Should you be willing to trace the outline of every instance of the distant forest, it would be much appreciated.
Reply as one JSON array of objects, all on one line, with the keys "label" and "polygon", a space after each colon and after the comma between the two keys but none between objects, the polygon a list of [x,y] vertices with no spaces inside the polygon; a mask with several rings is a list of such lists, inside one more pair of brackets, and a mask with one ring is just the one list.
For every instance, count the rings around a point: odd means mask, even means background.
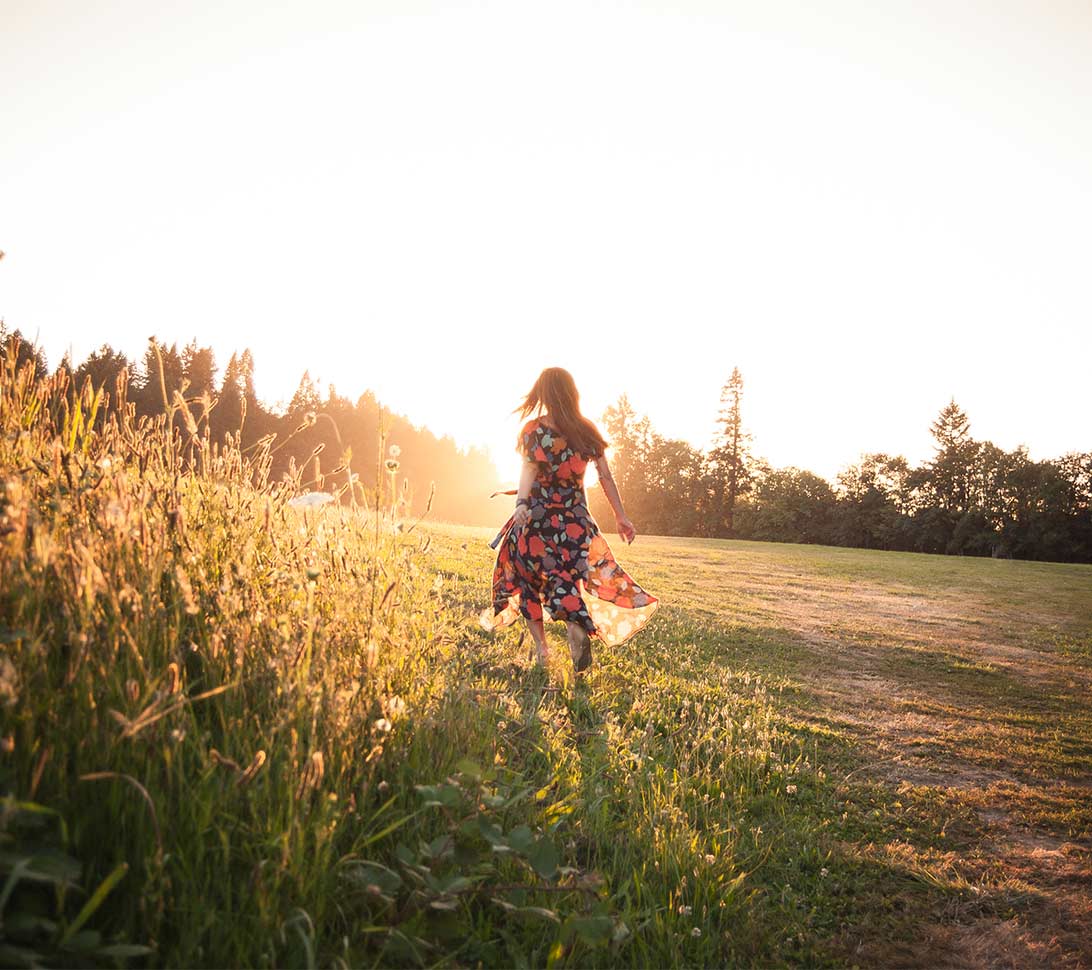
[{"label": "distant forest", "polygon": [[[301,480],[310,490],[334,492],[345,483],[347,462],[367,492],[374,487],[378,473],[388,486],[387,461],[397,462],[396,482],[408,511],[419,514],[424,511],[432,484],[435,488],[430,517],[438,520],[486,525],[507,515],[499,500],[490,501],[489,494],[496,486],[496,468],[485,449],[460,449],[451,438],[437,436],[384,407],[370,391],[353,401],[338,394],[332,386],[322,394],[306,371],[283,414],[272,410],[258,399],[254,387],[254,361],[249,349],[231,356],[221,374],[211,349],[192,342],[181,349],[152,340],[139,362],[105,344],[78,365],[65,358],[56,369],[69,371],[74,392],[90,380],[95,388],[105,391],[106,413],[124,399],[141,416],[158,416],[179,394],[197,417],[208,407],[208,425],[213,441],[238,433],[245,450],[270,435],[275,436],[271,477],[275,480],[302,470]],[[6,332],[0,322],[0,358],[12,353],[33,364],[40,377],[50,372],[43,354],[20,336],[19,331]],[[380,426],[386,429],[384,451],[380,454]],[[390,445],[398,447],[397,459],[387,457]],[[181,434],[184,420],[176,417]]]},{"label": "distant forest", "polygon": [[[1092,563],[1092,452],[1072,452],[1053,460],[1033,461],[1023,447],[1010,452],[972,436],[969,416],[952,400],[930,425],[936,448],[932,459],[916,467],[900,456],[868,454],[839,474],[835,483],[796,467],[776,468],[757,455],[743,420],[743,379],[737,368],[722,388],[717,445],[707,452],[658,434],[647,417],[636,413],[624,395],[602,415],[601,427],[611,444],[611,465],[629,514],[644,534],[729,538],[838,545],[889,550]],[[283,414],[258,401],[253,384],[254,362],[249,350],[232,356],[220,375],[212,350],[192,342],[180,349],[153,340],[138,363],[106,344],[78,365],[62,360],[76,389],[88,381],[105,391],[109,408],[126,399],[139,415],[157,416],[178,396],[208,413],[208,426],[214,440],[239,433],[244,449],[271,435],[276,437],[273,477],[300,472],[303,483],[317,490],[343,482],[346,457],[366,489],[386,474],[387,453],[380,454],[380,427],[386,428],[386,444],[399,446],[397,480],[413,487],[406,505],[420,513],[434,482],[433,519],[476,525],[500,524],[510,512],[509,500],[487,498],[496,483],[497,469],[484,449],[464,450],[384,408],[369,391],[353,402],[329,388],[323,395],[306,372]],[[49,372],[43,354],[0,323],[0,357],[16,353],[44,376]],[[591,512],[607,530],[614,518],[600,488],[589,489]]]},{"label": "distant forest", "polygon": [[[743,380],[737,368],[722,389],[718,445],[705,454],[683,441],[666,439],[656,433],[647,417],[638,416],[624,396],[604,414],[602,427],[612,447],[611,466],[629,515],[644,533],[825,544],[891,550],[1074,562],[1092,562],[1092,452],[1074,452],[1050,461],[1033,461],[1022,447],[1011,452],[972,437],[969,416],[952,400],[930,426],[936,449],[931,460],[913,467],[901,456],[868,454],[842,472],[833,485],[818,475],[794,467],[778,468],[755,456],[743,423]],[[594,488],[588,500],[593,514],[603,525],[614,520],[602,491]]]}]

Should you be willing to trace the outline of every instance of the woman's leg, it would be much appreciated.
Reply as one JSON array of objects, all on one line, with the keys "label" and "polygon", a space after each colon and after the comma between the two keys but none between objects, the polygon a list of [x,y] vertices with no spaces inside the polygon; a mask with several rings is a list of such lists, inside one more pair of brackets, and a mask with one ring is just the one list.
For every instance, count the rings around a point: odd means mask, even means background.
[{"label": "woman's leg", "polygon": [[533,641],[536,654],[536,661],[538,665],[543,666],[547,663],[548,655],[543,620],[540,618],[535,619],[528,617],[524,617]]},{"label": "woman's leg", "polygon": [[575,671],[580,674],[591,665],[592,661],[591,641],[588,633],[581,622],[569,620],[567,624],[568,640]]}]

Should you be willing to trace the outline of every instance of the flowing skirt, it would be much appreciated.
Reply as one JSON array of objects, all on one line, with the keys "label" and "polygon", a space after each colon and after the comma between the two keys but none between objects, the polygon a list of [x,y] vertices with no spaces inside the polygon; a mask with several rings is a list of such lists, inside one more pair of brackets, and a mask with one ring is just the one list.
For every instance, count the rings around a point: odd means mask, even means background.
[{"label": "flowing skirt", "polygon": [[498,537],[498,553],[492,581],[492,608],[481,612],[481,625],[488,630],[505,627],[521,616],[540,621],[546,613],[553,619],[577,622],[590,634],[609,646],[621,645],[642,629],[658,608],[658,600],[633,581],[617,560],[584,505],[568,507],[536,507],[531,522],[517,529],[510,518]]}]

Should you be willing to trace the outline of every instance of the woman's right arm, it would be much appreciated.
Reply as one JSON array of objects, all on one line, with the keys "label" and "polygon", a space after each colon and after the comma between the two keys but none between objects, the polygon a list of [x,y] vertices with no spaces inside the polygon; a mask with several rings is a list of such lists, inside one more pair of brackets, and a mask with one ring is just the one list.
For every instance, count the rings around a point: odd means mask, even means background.
[{"label": "woman's right arm", "polygon": [[595,461],[600,484],[615,514],[618,533],[627,543],[632,543],[636,535],[635,527],[625,514],[621,498],[611,472],[606,456],[602,455]]},{"label": "woman's right arm", "polygon": [[534,462],[527,461],[523,463],[517,494],[516,507],[514,513],[514,524],[518,527],[525,526],[530,519],[530,495],[537,473],[537,466]]}]

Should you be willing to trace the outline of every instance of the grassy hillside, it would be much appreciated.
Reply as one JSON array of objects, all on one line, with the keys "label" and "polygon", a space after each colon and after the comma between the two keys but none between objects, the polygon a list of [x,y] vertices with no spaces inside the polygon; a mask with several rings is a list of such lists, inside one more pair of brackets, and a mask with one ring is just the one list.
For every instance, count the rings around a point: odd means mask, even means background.
[{"label": "grassy hillside", "polygon": [[16,965],[636,965],[1089,963],[1092,717],[1086,701],[1092,662],[1092,568],[928,557],[806,547],[643,538],[619,554],[665,605],[647,631],[623,649],[601,652],[590,676],[574,683],[558,630],[549,672],[533,671],[518,629],[489,637],[475,623],[488,598],[489,533],[403,520],[396,468],[381,493],[356,491],[353,507],[297,510],[287,504],[299,484],[268,482],[271,442],[247,452],[210,446],[203,418],[191,414],[181,438],[161,422],[97,421],[92,394],[9,371],[0,387],[0,853],[0,963]]}]

